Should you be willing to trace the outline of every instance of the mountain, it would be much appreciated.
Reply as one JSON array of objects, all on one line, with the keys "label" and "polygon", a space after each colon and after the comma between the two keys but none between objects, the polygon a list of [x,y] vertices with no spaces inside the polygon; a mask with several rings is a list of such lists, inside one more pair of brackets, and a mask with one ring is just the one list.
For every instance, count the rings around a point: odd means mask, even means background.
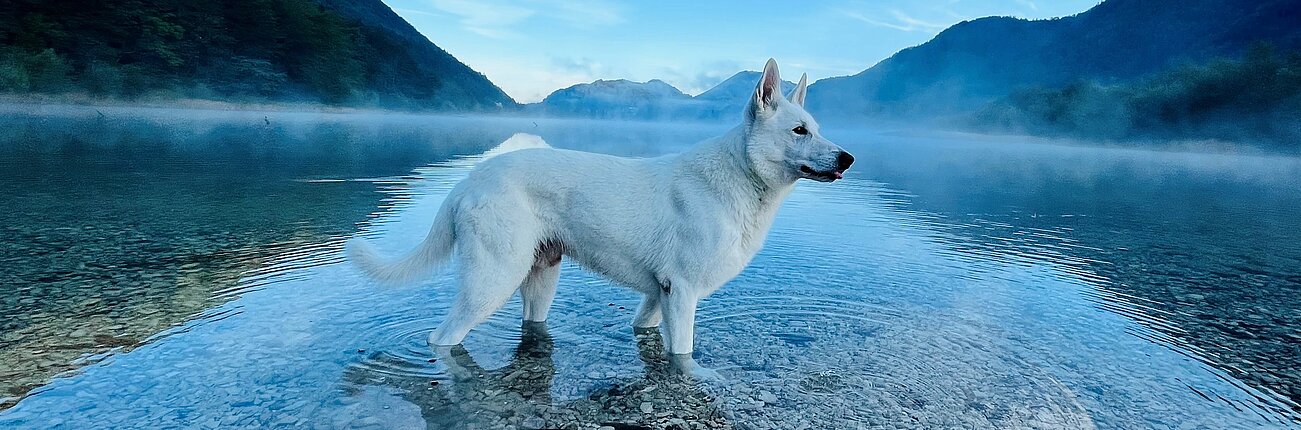
[{"label": "mountain", "polygon": [[1058,87],[1080,80],[1108,83],[1124,82],[1183,64],[1203,63],[1215,57],[1241,57],[1255,43],[1267,42],[1286,52],[1301,47],[1301,8],[1296,0],[1185,0],[1176,4],[1159,0],[1108,0],[1085,12],[1070,17],[1035,21],[1004,17],[992,17],[963,22],[950,27],[925,44],[906,49],[854,76],[823,79],[810,86],[808,101],[813,112],[855,115],[891,114],[902,115],[932,115],[969,111],[1021,89],[1037,87]]},{"label": "mountain", "polygon": [[[713,87],[694,98],[701,100],[727,102],[737,102],[744,107],[755,90],[763,72],[753,71],[740,71]],[[792,82],[783,80],[781,90],[783,94],[789,93],[796,85]]]},{"label": "mountain", "polygon": [[653,80],[642,83],[621,79],[615,80],[598,80],[592,83],[580,84],[558,90],[549,95],[541,102],[531,106],[533,112],[547,116],[596,118],[603,119],[657,119],[677,116],[679,112],[689,109],[694,104],[692,98],[671,85],[659,80]]},{"label": "mountain", "polygon": [[[693,97],[660,80],[653,80],[643,83],[622,80],[599,80],[592,83],[576,85],[555,91],[539,103],[527,106],[526,110],[533,113],[548,116],[613,119],[660,120],[670,119],[713,120],[732,116],[739,117],[757,84],[762,73],[751,71],[742,71],[697,96]],[[783,81],[783,92],[794,89],[794,83]]]},{"label": "mountain", "polygon": [[[710,89],[696,96],[695,99],[704,102],[708,106],[706,112],[702,116],[708,118],[726,118],[730,115],[739,118],[752,95],[763,73],[756,71],[742,71],[737,73]],[[783,80],[781,88],[782,94],[787,94],[794,89],[795,83]]]},{"label": "mountain", "polygon": [[969,127],[982,131],[1067,137],[1112,141],[1214,140],[1247,144],[1269,150],[1296,153],[1301,152],[1301,90],[1301,51],[1280,57],[1269,45],[1257,45],[1241,59],[1219,59],[1203,65],[1185,65],[1131,82],[1113,84],[1079,81],[1060,88],[1040,88],[1017,91],[978,110],[965,121]]},{"label": "mountain", "polygon": [[163,99],[192,98],[247,102],[281,101],[421,109],[493,110],[516,107],[515,102],[482,76],[430,42],[378,0],[220,0],[196,2],[173,0],[9,0],[0,5],[0,94],[68,94],[111,99]]},{"label": "mountain", "polygon": [[422,94],[437,107],[447,109],[494,110],[517,107],[516,102],[479,72],[473,70],[430,41],[380,0],[314,0],[318,3],[333,10],[357,23],[362,34],[371,46],[379,49],[370,57],[374,60],[369,81],[378,92],[396,97],[409,97]]}]

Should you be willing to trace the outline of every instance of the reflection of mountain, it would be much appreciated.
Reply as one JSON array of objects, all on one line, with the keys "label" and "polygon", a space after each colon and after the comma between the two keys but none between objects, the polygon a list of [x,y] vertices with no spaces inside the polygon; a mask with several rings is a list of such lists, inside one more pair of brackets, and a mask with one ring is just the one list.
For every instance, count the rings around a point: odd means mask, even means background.
[{"label": "reflection of mountain", "polygon": [[[261,268],[285,255],[301,256],[307,250],[353,231],[356,223],[366,219],[383,197],[366,181],[311,181],[323,178],[368,178],[406,174],[411,168],[458,153],[475,153],[506,138],[509,127],[497,121],[490,126],[474,120],[404,120],[400,117],[328,116],[300,114],[100,108],[61,108],[58,115],[28,114],[22,108],[0,109],[0,141],[24,144],[0,146],[0,167],[7,175],[0,183],[0,218],[10,223],[0,233],[0,277],[8,294],[0,295],[0,410],[59,373],[88,364],[77,358],[119,347],[127,350],[243,292]],[[538,144],[526,138],[514,138],[519,147]]]},{"label": "reflection of mountain", "polygon": [[532,134],[522,133],[516,133],[498,145],[477,156],[472,156],[457,160],[456,163],[471,166],[484,159],[491,158],[506,153],[524,149],[551,148],[542,137]]},{"label": "reflection of mountain", "polygon": [[[753,71],[742,71],[700,95],[693,97],[660,80],[653,80],[643,83],[621,80],[599,80],[592,83],[581,84],[555,91],[541,102],[526,106],[527,111],[548,116],[611,119],[630,119],[645,120],[668,119],[690,119],[709,120],[739,116],[755,87],[761,74]],[[793,89],[794,83],[783,82],[783,93]]]},{"label": "reflection of mountain", "polygon": [[[1132,332],[1157,344],[1172,344],[1262,393],[1289,419],[1301,424],[1301,354],[1297,352],[1301,341],[1301,268],[1301,241],[1290,217],[1301,204],[1293,180],[1272,171],[1296,172],[1299,164],[1283,156],[1268,160],[1220,155],[1021,146],[1009,143],[968,142],[969,149],[882,151],[858,167],[873,171],[874,178],[928,198],[909,200],[911,210],[939,214],[957,227],[944,230],[964,237],[961,249],[975,256],[1011,256],[1018,259],[1065,262],[1097,291],[1087,297],[1100,307],[1127,317],[1159,334]],[[1016,209],[994,220],[986,214]],[[929,148],[924,141],[898,144]]]}]

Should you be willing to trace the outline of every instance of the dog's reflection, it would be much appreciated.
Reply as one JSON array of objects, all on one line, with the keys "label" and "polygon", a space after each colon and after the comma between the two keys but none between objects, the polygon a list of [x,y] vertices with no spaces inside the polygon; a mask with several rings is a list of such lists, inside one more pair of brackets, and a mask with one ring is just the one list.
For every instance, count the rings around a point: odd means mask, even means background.
[{"label": "dog's reflection", "polygon": [[555,370],[552,354],[554,345],[545,323],[525,321],[521,328],[521,340],[509,362],[503,367],[493,370],[488,370],[481,367],[463,346],[439,347],[434,349],[435,356],[443,360],[454,380],[453,388],[481,391],[499,390],[505,393],[512,393],[522,399],[546,403],[550,403],[550,391]]},{"label": "dog's reflection", "polygon": [[[522,327],[521,340],[508,364],[498,369],[483,369],[462,346],[435,349],[434,354],[447,368],[453,381],[438,383],[426,376],[403,376],[377,372],[371,369],[387,366],[353,366],[346,372],[345,379],[356,391],[364,386],[383,386],[396,389],[404,399],[418,406],[428,428],[586,428],[603,425],[626,429],[651,428],[694,428],[694,423],[704,423],[708,428],[728,427],[719,410],[719,402],[703,391],[701,386],[664,357],[662,339],[657,331],[643,329],[636,332],[639,355],[645,366],[645,373],[637,378],[615,380],[590,392],[587,396],[553,403],[552,386],[556,371],[552,356],[553,342],[544,323],[526,322]],[[376,354],[370,360],[385,360],[386,355]]]}]

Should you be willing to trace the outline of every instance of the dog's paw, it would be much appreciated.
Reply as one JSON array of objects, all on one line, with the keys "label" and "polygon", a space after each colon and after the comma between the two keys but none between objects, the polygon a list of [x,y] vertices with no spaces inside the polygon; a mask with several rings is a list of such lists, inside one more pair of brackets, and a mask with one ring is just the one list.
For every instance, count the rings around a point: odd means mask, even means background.
[{"label": "dog's paw", "polygon": [[698,382],[712,383],[716,384],[725,382],[726,378],[719,372],[710,368],[702,366],[696,366],[687,374],[690,378]]},{"label": "dog's paw", "polygon": [[715,370],[701,365],[689,354],[670,354],[669,359],[670,367],[674,372],[698,382],[715,383],[720,383],[725,381],[726,379],[722,374]]}]

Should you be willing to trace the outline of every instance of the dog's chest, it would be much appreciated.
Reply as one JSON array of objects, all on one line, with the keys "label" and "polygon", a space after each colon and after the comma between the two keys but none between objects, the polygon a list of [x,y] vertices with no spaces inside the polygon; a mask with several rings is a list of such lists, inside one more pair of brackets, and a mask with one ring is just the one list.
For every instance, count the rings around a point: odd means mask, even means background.
[{"label": "dog's chest", "polygon": [[762,246],[762,237],[758,240],[751,240],[743,239],[737,242],[735,246],[720,249],[714,266],[718,268],[718,275],[720,279],[714,280],[719,284],[723,283],[738,275],[749,263],[754,256]]},{"label": "dog's chest", "polygon": [[716,246],[713,261],[706,266],[713,269],[705,275],[710,278],[706,283],[720,286],[736,276],[743,270],[762,247],[770,226],[775,211],[767,207],[760,207],[759,210],[745,216],[738,216],[727,223]]}]

